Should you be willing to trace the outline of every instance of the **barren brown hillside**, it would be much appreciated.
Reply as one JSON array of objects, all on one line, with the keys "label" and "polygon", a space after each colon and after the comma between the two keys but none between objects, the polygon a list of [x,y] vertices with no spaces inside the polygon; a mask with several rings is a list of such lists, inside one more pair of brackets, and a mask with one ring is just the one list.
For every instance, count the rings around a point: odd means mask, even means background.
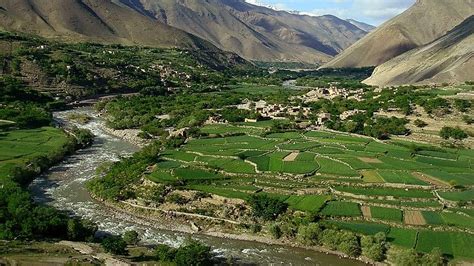
[{"label": "barren brown hillside", "polygon": [[468,17],[474,13],[474,0],[417,0],[416,4],[400,15],[382,25],[365,37],[350,47],[325,66],[326,67],[354,67],[377,66],[403,53],[431,42],[445,34],[459,24]]},{"label": "barren brown hillside", "polygon": [[249,4],[242,0],[118,0],[123,4],[161,21],[171,26],[176,27],[205,39],[222,49],[234,52],[248,59],[262,61],[296,61],[312,63],[319,63],[326,62],[365,35],[365,31],[346,21],[333,16],[312,17],[274,10]]},{"label": "barren brown hillside", "polygon": [[195,48],[202,47],[214,49],[209,43],[192,35],[176,29],[145,16],[133,10],[115,4],[107,0],[0,0],[0,28],[11,31],[17,31],[40,35],[46,37],[59,38],[72,41],[92,41],[112,43],[148,45],[158,47],[172,47]]},{"label": "barren brown hillside", "polygon": [[372,76],[364,82],[371,85],[384,86],[399,85],[420,83],[424,84],[435,83],[463,83],[466,81],[474,80],[474,16],[471,16],[460,25],[444,36],[429,44],[403,54],[377,67]]}]

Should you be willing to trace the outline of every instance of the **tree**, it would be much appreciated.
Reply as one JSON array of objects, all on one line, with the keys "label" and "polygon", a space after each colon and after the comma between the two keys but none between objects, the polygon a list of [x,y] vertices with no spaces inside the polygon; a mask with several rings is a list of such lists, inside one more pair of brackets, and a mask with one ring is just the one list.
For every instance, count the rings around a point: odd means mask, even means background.
[{"label": "tree", "polygon": [[383,261],[385,252],[386,250],[385,246],[386,240],[386,236],[384,233],[380,232],[373,236],[362,236],[361,239],[361,244],[362,254],[367,257],[375,261]]},{"label": "tree", "polygon": [[417,252],[413,249],[392,249],[391,252],[390,257],[393,262],[395,265],[406,266],[415,266],[419,265],[419,261]]},{"label": "tree", "polygon": [[199,266],[210,265],[210,263],[212,256],[210,252],[211,248],[207,246],[196,241],[191,241],[178,249],[176,253],[174,262],[179,266]]},{"label": "tree", "polygon": [[275,220],[278,216],[286,211],[288,207],[288,204],[276,198],[273,198],[263,194],[259,195],[255,195],[250,198],[249,202],[253,210],[254,216],[263,218],[265,220]]},{"label": "tree", "polygon": [[301,225],[298,229],[297,240],[301,243],[307,245],[317,245],[319,242],[319,238],[323,230],[322,229],[320,225],[316,223],[311,223],[308,225]]},{"label": "tree", "polygon": [[111,236],[104,238],[101,243],[101,245],[104,249],[107,252],[111,253],[115,255],[127,255],[128,251],[126,250],[127,244],[123,239],[121,236]]},{"label": "tree", "polygon": [[422,256],[420,265],[433,266],[439,266],[444,265],[444,262],[443,255],[440,249],[439,248],[435,248],[429,253],[425,254]]},{"label": "tree", "polygon": [[171,262],[175,260],[177,250],[169,246],[163,244],[159,244],[155,249],[155,254],[156,260],[164,262]]},{"label": "tree", "polygon": [[338,234],[340,234],[339,241],[337,248],[337,250],[338,250],[348,255],[353,257],[357,257],[360,253],[360,244],[359,244],[357,236],[353,233],[348,231],[343,231]]},{"label": "tree", "polygon": [[133,230],[125,232],[123,236],[123,240],[129,245],[135,245],[140,241],[139,236],[137,232]]}]

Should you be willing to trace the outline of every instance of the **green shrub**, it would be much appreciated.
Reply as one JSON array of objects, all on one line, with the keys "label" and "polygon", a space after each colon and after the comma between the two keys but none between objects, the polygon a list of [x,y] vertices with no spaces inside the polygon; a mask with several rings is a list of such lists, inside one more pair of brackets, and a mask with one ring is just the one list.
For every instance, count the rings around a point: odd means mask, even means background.
[{"label": "green shrub", "polygon": [[133,230],[125,232],[123,236],[123,240],[129,245],[135,245],[140,241],[139,236],[137,232]]},{"label": "green shrub", "polygon": [[118,236],[111,236],[104,238],[101,243],[101,245],[104,249],[107,252],[111,253],[115,255],[127,255],[128,251],[126,250],[127,244],[122,237]]},{"label": "green shrub", "polygon": [[283,201],[279,199],[275,198],[262,194],[260,195],[255,195],[250,198],[249,203],[253,210],[254,216],[259,217],[265,220],[275,220],[278,216],[286,211],[289,205]]}]

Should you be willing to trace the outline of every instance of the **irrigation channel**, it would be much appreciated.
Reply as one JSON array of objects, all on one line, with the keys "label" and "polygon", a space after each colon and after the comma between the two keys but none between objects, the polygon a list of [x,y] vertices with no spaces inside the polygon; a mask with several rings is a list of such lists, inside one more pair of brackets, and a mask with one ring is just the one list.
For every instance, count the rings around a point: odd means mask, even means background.
[{"label": "irrigation channel", "polygon": [[92,131],[96,137],[94,145],[89,148],[82,150],[67,158],[63,162],[37,178],[30,187],[36,201],[53,206],[97,223],[100,231],[115,234],[121,234],[128,230],[136,230],[141,236],[142,244],[149,245],[163,243],[177,247],[190,237],[201,241],[211,246],[216,256],[239,258],[242,264],[275,265],[364,265],[360,262],[340,258],[336,256],[303,249],[271,245],[246,241],[232,240],[206,236],[196,234],[192,235],[157,229],[149,221],[138,219],[127,214],[123,213],[118,214],[92,199],[85,187],[86,181],[94,177],[96,168],[105,162],[118,161],[121,157],[128,156],[137,151],[138,147],[114,136],[107,134],[104,130],[104,120],[98,116],[89,106],[53,114],[59,123],[75,123],[67,119],[68,115],[74,112],[89,115],[94,119],[86,125],[76,125]]}]

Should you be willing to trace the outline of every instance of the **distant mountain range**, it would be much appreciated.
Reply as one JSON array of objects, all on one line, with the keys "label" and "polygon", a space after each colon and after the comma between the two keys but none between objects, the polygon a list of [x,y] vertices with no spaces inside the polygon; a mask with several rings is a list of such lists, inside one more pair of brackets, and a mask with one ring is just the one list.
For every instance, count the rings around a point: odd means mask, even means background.
[{"label": "distant mountain range", "polygon": [[48,37],[56,37],[72,41],[90,41],[144,45],[160,47],[211,48],[212,45],[224,50],[236,53],[247,59],[257,61],[266,61],[324,63],[367,34],[367,32],[351,23],[333,16],[313,17],[286,12],[249,4],[242,0],[60,0],[0,0],[0,27],[6,30],[26,32]]}]

